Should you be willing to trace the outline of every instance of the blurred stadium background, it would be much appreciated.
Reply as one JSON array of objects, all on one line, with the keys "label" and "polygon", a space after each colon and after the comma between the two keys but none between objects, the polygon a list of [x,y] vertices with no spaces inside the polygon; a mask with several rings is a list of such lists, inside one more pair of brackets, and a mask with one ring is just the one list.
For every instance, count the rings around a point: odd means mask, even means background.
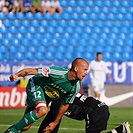
[{"label": "blurred stadium background", "polygon": [[[132,88],[133,80],[133,42],[132,38],[133,30],[133,22],[132,24],[133,16],[133,2],[130,0],[64,0],[60,0],[60,5],[62,6],[63,12],[62,14],[56,13],[54,15],[37,13],[33,14],[29,12],[24,14],[20,12],[16,14],[10,13],[6,15],[0,11],[0,19],[3,25],[0,28],[0,90],[1,88],[0,97],[0,108],[10,108],[14,107],[19,108],[24,106],[22,102],[22,95],[24,90],[18,87],[13,88],[17,84],[14,82],[12,83],[8,81],[9,75],[25,67],[36,67],[44,65],[50,65],[69,66],[72,60],[77,57],[82,57],[89,61],[95,59],[95,55],[97,51],[103,52],[103,60],[106,61],[109,68],[112,74],[113,81],[113,85],[108,84],[108,79],[106,82],[106,91],[108,96],[113,96],[131,92],[133,91],[133,86]],[[130,97],[125,100],[112,106],[132,107],[132,97]],[[88,86],[90,83],[89,74],[83,82],[83,91],[88,94]],[[15,103],[10,103],[10,99],[12,99],[11,101]]]}]

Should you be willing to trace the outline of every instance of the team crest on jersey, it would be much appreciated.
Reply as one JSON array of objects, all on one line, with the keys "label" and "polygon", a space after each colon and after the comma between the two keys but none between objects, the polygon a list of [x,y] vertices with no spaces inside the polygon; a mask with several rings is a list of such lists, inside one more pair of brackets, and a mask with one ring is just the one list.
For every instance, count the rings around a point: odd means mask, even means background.
[{"label": "team crest on jersey", "polygon": [[45,86],[46,90],[45,88],[45,92],[50,98],[54,99],[59,98],[59,93],[56,89],[48,87],[49,86]]}]

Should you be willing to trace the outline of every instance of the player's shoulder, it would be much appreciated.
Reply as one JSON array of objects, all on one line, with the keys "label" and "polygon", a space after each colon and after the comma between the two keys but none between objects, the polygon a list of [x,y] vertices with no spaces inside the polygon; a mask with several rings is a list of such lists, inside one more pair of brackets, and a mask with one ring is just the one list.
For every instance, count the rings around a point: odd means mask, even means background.
[{"label": "player's shoulder", "polygon": [[68,73],[68,72],[70,69],[66,67],[54,66],[50,66],[50,74],[59,75],[63,75],[67,73]]}]

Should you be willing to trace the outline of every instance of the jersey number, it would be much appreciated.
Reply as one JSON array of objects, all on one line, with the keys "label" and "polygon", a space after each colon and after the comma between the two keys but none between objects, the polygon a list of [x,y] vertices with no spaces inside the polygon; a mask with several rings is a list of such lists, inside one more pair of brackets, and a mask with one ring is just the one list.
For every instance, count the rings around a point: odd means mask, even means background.
[{"label": "jersey number", "polygon": [[41,93],[42,92],[38,91],[33,93],[35,98],[40,98],[41,97]]}]

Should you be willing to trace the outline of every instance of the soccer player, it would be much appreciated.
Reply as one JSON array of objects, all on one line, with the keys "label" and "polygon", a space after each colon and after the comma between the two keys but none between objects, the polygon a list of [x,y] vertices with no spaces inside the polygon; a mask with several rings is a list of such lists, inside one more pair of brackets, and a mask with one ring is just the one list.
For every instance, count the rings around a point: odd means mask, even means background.
[{"label": "soccer player", "polygon": [[[104,103],[91,97],[86,97],[85,95],[78,93],[75,98],[73,103],[71,104],[70,105],[68,109],[65,114],[65,116],[66,116],[73,119],[80,120],[85,120],[86,122],[86,133],[99,133],[104,130],[106,130],[107,124],[108,119],[110,114],[108,108],[108,106]],[[48,113],[42,122],[38,131],[38,133],[44,133],[45,130],[51,121],[55,121],[54,120],[56,117],[58,110],[58,109],[60,105],[60,100],[55,100],[57,101],[52,102],[50,111]],[[128,122],[125,122],[120,125],[120,126],[116,128],[111,131],[107,132],[110,133],[130,133],[130,128]],[[51,133],[57,133],[59,128],[59,124],[60,125],[59,123]]]},{"label": "soccer player", "polygon": [[110,83],[112,83],[112,80],[109,69],[107,67],[105,62],[103,61],[102,60],[103,55],[102,54],[101,52],[97,52],[96,56],[96,60],[91,61],[91,62],[89,66],[90,77],[91,79],[92,88],[94,92],[95,96],[96,99],[100,99],[101,92],[104,90],[104,83],[106,79],[106,73],[109,79]]},{"label": "soccer player", "polygon": [[70,103],[72,103],[81,86],[81,81],[88,73],[88,69],[89,65],[87,61],[82,58],[76,58],[72,63],[72,65],[71,69],[70,69],[63,67],[59,67],[55,66],[39,68],[27,68],[20,71],[10,76],[10,80],[13,81],[18,79],[18,77],[24,77],[28,75],[35,75],[30,79],[26,88],[27,98],[26,102],[27,106],[24,117],[17,123],[6,130],[5,133],[18,133],[29,129],[32,124],[33,123],[38,119],[43,116],[47,113],[47,106],[50,101],[56,100],[61,98],[62,100],[58,113],[54,121],[49,124],[47,130],[46,128],[45,132],[49,132],[52,131],[59,122],[61,118],[64,114],[68,108]]}]

